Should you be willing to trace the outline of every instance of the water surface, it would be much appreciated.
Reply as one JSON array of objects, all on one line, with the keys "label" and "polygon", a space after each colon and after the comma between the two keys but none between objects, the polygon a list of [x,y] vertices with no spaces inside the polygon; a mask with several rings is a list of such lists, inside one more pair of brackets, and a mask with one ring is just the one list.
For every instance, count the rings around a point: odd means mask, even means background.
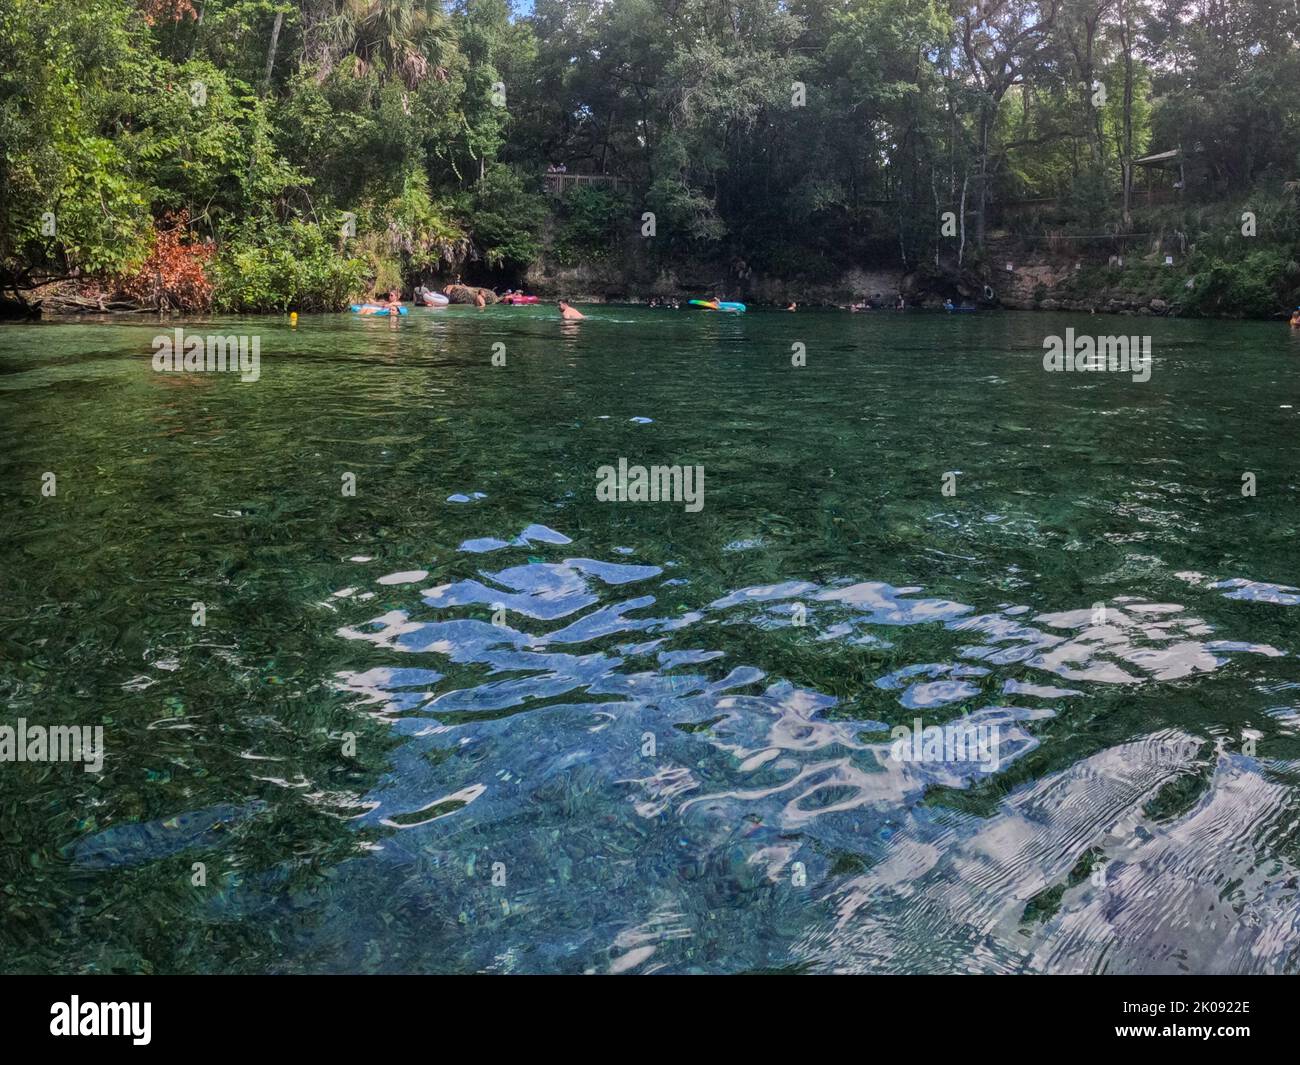
[{"label": "water surface", "polygon": [[[572,324],[539,307],[418,311],[397,323],[333,316],[190,323],[190,328],[260,336],[261,378],[154,372],[151,321],[54,323],[0,329],[0,679],[5,721],[104,725],[108,754],[100,775],[69,765],[0,764],[0,964],[10,972],[728,972],[762,970],[909,972],[1296,972],[1300,967],[1297,494],[1300,343],[1282,326],[1060,315],[716,314],[605,307]],[[1043,336],[1076,331],[1153,335],[1152,379],[1043,372]],[[999,728],[999,768],[891,758],[889,728],[963,718]],[[596,502],[596,469],[618,462],[703,465],[706,505]]]}]

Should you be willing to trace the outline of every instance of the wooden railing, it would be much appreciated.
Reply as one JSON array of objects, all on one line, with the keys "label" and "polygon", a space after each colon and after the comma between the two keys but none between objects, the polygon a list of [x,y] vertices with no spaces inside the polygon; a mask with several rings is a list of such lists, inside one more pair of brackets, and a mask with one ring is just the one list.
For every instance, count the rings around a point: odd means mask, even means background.
[{"label": "wooden railing", "polygon": [[589,175],[549,172],[545,174],[546,190],[552,197],[561,198],[568,189],[582,185],[595,185],[614,188],[626,183],[624,180],[610,175]]},{"label": "wooden railing", "polygon": [[[990,223],[1003,224],[1012,218],[1018,218],[1038,212],[1051,212],[1062,205],[1062,200],[1056,197],[1011,200],[992,201],[988,206]],[[1154,187],[1133,187],[1130,206],[1152,206],[1178,202],[1182,191],[1166,185],[1158,185]],[[1117,192],[1110,195],[1111,206],[1119,206],[1122,202],[1122,194]],[[968,221],[976,214],[968,204],[967,211]]]}]

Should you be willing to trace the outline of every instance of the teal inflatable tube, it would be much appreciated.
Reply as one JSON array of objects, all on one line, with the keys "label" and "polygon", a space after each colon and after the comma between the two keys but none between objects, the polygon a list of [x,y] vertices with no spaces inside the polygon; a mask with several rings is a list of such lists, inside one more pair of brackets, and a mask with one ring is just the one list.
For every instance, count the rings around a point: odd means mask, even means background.
[{"label": "teal inflatable tube", "polygon": [[[391,312],[387,307],[370,304],[355,304],[350,306],[350,310],[354,313],[360,313],[364,310],[370,310],[368,316],[378,317],[383,316],[388,316]],[[399,307],[399,314],[403,316],[408,314],[408,308],[404,305]]]},{"label": "teal inflatable tube", "polygon": [[742,313],[746,311],[746,305],[739,302],[696,299],[690,299],[689,304],[707,309],[718,311],[727,311],[737,313]]}]

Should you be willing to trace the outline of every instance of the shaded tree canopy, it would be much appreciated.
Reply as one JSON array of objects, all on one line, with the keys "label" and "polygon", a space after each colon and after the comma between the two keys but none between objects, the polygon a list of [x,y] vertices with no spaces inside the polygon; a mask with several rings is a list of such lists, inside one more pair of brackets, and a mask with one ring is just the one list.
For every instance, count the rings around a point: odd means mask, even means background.
[{"label": "shaded tree canopy", "polygon": [[[234,306],[275,306],[274,262],[310,245],[322,286],[385,285],[455,265],[517,270],[545,252],[549,216],[559,213],[556,255],[573,259],[635,232],[645,211],[656,215],[655,253],[737,257],[770,273],[882,263],[910,266],[945,255],[976,256],[1005,205],[1044,200],[1062,233],[1130,229],[1138,193],[1175,195],[1187,203],[1281,196],[1275,221],[1295,245],[1294,183],[1300,176],[1300,14],[1293,0],[550,0],[514,12],[505,0],[0,0],[0,282],[13,294],[48,277],[132,274],[179,217],[194,242],[212,242],[218,305],[237,271],[266,270],[266,294],[245,278]],[[553,199],[543,194],[549,168],[602,179]],[[939,228],[946,211],[959,220],[957,244]],[[1174,152],[1167,167],[1137,161],[1156,152]]]}]

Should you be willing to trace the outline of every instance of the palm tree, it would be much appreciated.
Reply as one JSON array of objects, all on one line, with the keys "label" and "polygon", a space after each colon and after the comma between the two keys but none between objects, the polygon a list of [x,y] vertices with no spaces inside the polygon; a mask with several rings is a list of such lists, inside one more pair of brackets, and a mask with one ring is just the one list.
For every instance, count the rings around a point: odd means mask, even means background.
[{"label": "palm tree", "polygon": [[399,80],[412,90],[430,75],[445,80],[447,71],[435,61],[451,38],[451,28],[437,0],[319,0],[304,5],[304,59],[315,66],[317,79],[322,81],[347,60],[358,77],[374,69],[382,81]]}]

